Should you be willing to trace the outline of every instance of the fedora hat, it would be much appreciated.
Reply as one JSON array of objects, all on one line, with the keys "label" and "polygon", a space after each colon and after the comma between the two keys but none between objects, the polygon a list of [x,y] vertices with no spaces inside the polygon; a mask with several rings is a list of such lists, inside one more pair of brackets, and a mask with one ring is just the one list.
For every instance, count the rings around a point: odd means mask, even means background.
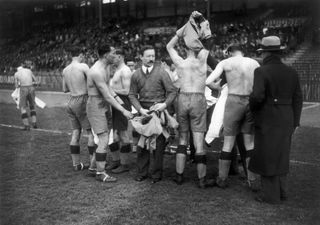
[{"label": "fedora hat", "polygon": [[285,49],[284,45],[283,47],[282,45],[281,47],[280,38],[276,36],[267,36],[262,39],[261,46],[257,51],[280,51]]}]

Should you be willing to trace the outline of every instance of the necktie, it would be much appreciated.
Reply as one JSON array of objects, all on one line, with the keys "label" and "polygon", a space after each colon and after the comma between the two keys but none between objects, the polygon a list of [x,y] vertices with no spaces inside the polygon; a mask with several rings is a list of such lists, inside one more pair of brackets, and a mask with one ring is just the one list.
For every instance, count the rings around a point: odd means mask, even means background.
[{"label": "necktie", "polygon": [[149,69],[147,67],[146,69],[146,73],[148,76],[149,72]]}]

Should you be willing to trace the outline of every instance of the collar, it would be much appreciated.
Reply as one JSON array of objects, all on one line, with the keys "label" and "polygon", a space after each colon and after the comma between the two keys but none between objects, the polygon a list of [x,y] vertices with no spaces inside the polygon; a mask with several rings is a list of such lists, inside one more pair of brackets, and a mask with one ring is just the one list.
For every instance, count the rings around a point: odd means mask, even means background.
[{"label": "collar", "polygon": [[146,74],[147,71],[146,71],[148,68],[149,73],[152,71],[154,66],[148,67],[147,67],[143,65],[142,64],[142,69],[145,74]]},{"label": "collar", "polygon": [[270,55],[266,57],[263,59],[263,65],[268,64],[281,64],[282,62],[280,57],[276,55]]}]

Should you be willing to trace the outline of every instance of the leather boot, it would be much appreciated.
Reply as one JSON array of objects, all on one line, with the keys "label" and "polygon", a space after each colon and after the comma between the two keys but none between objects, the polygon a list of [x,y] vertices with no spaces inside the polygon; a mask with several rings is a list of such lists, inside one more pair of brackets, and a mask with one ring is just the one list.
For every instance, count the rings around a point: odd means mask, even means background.
[{"label": "leather boot", "polygon": [[219,159],[219,176],[217,178],[216,183],[218,187],[222,188],[226,188],[228,185],[227,181],[230,165],[231,164],[231,160],[225,160]]}]

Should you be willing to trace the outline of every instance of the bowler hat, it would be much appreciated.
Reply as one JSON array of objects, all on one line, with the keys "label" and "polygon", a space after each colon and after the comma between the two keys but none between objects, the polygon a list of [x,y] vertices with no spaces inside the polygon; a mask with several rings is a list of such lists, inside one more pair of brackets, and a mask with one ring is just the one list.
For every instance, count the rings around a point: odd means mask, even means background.
[{"label": "bowler hat", "polygon": [[283,47],[282,45],[281,47],[280,38],[276,36],[267,36],[262,39],[261,46],[257,51],[280,51],[285,49],[284,45]]}]

